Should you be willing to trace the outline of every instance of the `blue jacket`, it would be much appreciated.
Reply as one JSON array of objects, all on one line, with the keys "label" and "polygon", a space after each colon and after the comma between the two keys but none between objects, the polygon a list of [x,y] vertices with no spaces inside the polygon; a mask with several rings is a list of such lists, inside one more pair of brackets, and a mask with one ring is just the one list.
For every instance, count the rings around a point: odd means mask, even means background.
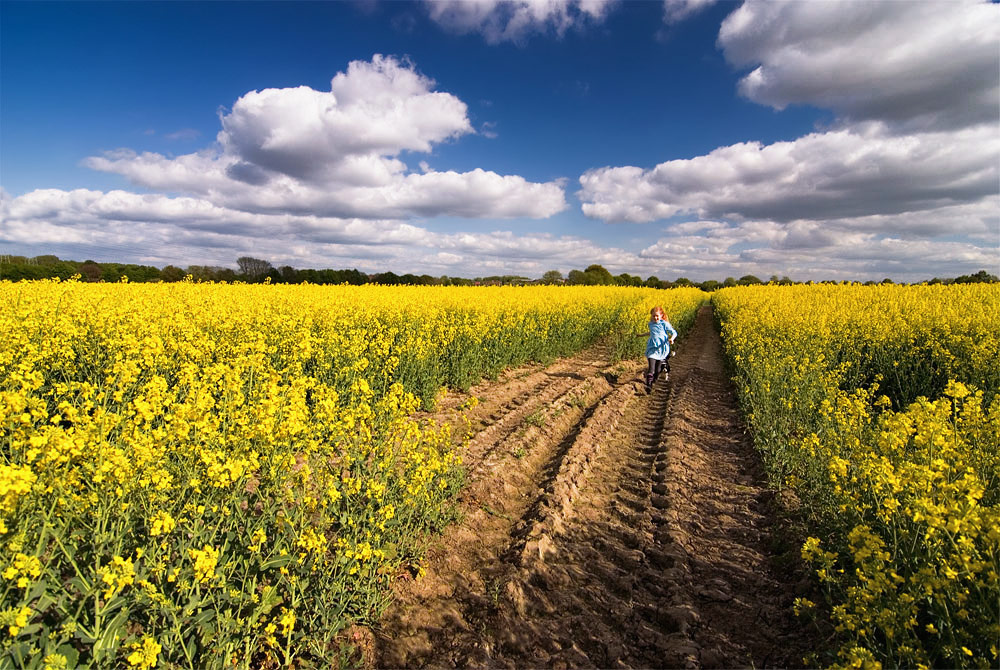
[{"label": "blue jacket", "polygon": [[652,320],[649,324],[650,335],[647,344],[645,357],[660,360],[666,359],[670,351],[670,344],[671,332],[673,338],[677,336],[677,332],[671,324],[667,321],[663,320],[658,322]]}]

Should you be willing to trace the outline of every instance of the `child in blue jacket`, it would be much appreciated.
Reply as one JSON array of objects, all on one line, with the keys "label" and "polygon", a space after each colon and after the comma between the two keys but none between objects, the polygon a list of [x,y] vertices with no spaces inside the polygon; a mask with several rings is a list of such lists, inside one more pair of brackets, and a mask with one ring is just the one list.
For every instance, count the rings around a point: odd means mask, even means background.
[{"label": "child in blue jacket", "polygon": [[663,371],[664,379],[668,379],[669,366],[667,362],[670,352],[670,346],[677,336],[677,332],[667,319],[664,310],[658,306],[651,309],[651,320],[649,324],[649,336],[645,354],[648,361],[648,369],[645,379],[646,392],[650,392],[653,384]]}]

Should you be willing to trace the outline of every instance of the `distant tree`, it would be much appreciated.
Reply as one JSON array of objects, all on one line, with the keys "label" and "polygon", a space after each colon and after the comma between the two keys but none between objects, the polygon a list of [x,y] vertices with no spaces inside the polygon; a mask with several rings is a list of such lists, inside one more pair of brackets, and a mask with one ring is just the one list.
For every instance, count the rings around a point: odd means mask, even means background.
[{"label": "distant tree", "polygon": [[165,282],[176,282],[181,280],[185,275],[184,271],[180,268],[173,265],[166,265],[161,271],[161,279]]},{"label": "distant tree", "polygon": [[734,287],[738,285],[738,283],[736,279],[732,277],[726,277],[723,282],[723,286],[728,288],[729,287]]},{"label": "distant tree", "polygon": [[54,276],[48,268],[29,263],[23,264],[0,264],[0,280],[5,280],[14,281],[40,279],[47,277]]},{"label": "distant tree", "polygon": [[60,262],[59,257],[54,255],[40,255],[33,258],[32,260],[35,264],[42,265],[54,265]]},{"label": "distant tree", "polygon": [[661,288],[661,282],[657,276],[653,275],[647,278],[644,283],[644,286],[652,288]]},{"label": "distant tree", "polygon": [[722,287],[722,284],[716,280],[708,280],[703,282],[698,286],[704,291],[711,292],[716,290]]},{"label": "distant tree", "polygon": [[293,266],[284,265],[279,268],[278,272],[281,278],[281,283],[285,283],[292,284],[300,282],[298,273]]},{"label": "distant tree", "polygon": [[99,281],[101,279],[102,271],[101,265],[91,260],[85,260],[79,267],[79,272],[86,281],[95,282]]},{"label": "distant tree", "polygon": [[561,284],[564,280],[562,273],[557,270],[549,270],[542,275],[541,280],[542,284],[550,285]]},{"label": "distant tree", "polygon": [[401,278],[390,271],[389,272],[381,273],[374,275],[373,279],[374,283],[385,285],[397,285],[401,283]]},{"label": "distant tree", "polygon": [[633,276],[627,273],[623,273],[613,278],[616,285],[623,286],[642,286],[642,279],[637,276]]},{"label": "distant tree", "polygon": [[[205,282],[212,281],[219,281],[218,276],[222,268],[214,266],[191,265],[187,269],[187,274],[192,276],[195,281],[201,281]],[[231,269],[229,273],[233,273]]]},{"label": "distant tree", "polygon": [[214,281],[223,282],[234,282],[241,279],[233,269],[229,268],[221,267],[213,268],[214,272]]},{"label": "distant tree", "polygon": [[237,259],[239,274],[247,281],[261,281],[273,268],[271,263],[265,260],[246,256]]},{"label": "distant tree", "polygon": [[566,284],[573,285],[584,285],[586,282],[586,278],[585,273],[579,270],[574,269],[569,271],[568,276],[567,274]]},{"label": "distant tree", "polygon": [[954,283],[995,283],[1000,281],[997,276],[988,273],[984,270],[982,270],[972,275],[965,275],[955,278]]},{"label": "distant tree", "polygon": [[130,281],[147,282],[154,282],[159,280],[161,276],[161,270],[155,266],[141,265],[130,265],[125,267],[124,275],[128,277]]},{"label": "distant tree", "polygon": [[685,277],[679,277],[672,283],[677,287],[689,287],[694,286],[693,282]]},{"label": "distant tree", "polygon": [[745,275],[738,280],[739,285],[758,285],[763,283],[759,278],[753,275]]},{"label": "distant tree", "polygon": [[348,270],[343,270],[341,276],[340,283],[347,283],[353,285],[362,285],[368,283],[368,276],[356,269],[352,269]]},{"label": "distant tree", "polygon": [[[119,281],[123,274],[125,273],[124,268],[121,264],[115,263],[103,263],[101,267],[100,281],[108,283],[113,283]],[[132,281],[132,277],[128,278]]]},{"label": "distant tree", "polygon": [[881,284],[892,284],[894,283],[892,279],[887,277],[881,281]]},{"label": "distant tree", "polygon": [[583,273],[587,276],[586,285],[615,285],[614,279],[610,272],[602,266],[598,264],[592,264],[585,269]]}]

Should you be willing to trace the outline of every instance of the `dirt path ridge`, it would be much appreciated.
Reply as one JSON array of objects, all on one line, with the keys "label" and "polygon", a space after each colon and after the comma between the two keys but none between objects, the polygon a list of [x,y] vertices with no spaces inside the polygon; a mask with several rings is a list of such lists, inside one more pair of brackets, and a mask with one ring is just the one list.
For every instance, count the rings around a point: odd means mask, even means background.
[{"label": "dirt path ridge", "polygon": [[[474,433],[465,457],[471,478],[460,499],[462,517],[429,550],[427,575],[418,580],[402,580],[376,634],[374,662],[378,667],[623,668],[785,667],[800,665],[810,643],[790,613],[799,574],[788,566],[794,543],[784,536],[780,512],[744,430],[722,362],[721,344],[707,306],[673,358],[670,379],[659,381],[648,396],[639,380],[644,368],[634,362],[608,363],[608,350],[597,347],[547,367],[527,366],[469,391],[483,401],[469,413]],[[464,396],[455,393],[434,418],[453,422]]]}]

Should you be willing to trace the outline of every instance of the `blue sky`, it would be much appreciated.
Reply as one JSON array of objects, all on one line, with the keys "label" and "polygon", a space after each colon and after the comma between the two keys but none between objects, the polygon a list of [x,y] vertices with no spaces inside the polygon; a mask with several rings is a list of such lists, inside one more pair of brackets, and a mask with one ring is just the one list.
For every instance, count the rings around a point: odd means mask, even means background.
[{"label": "blue sky", "polygon": [[534,276],[600,263],[612,271],[671,279],[787,275],[795,279],[924,279],[1000,269],[1000,5],[977,2],[767,2],[555,0],[437,2],[0,3],[0,253],[155,264],[235,266],[237,256],[254,255],[280,265],[473,276],[506,273]]}]

